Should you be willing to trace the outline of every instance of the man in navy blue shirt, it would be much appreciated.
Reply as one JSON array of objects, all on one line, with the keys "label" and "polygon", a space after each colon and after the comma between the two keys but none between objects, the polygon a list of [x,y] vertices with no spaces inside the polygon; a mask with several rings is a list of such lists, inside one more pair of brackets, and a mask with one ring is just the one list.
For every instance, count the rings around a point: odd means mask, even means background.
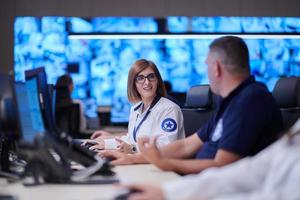
[{"label": "man in navy blue shirt", "polygon": [[[194,134],[187,138],[176,141],[160,149],[155,146],[156,139],[142,138],[139,141],[139,148],[144,158],[155,165],[164,170],[171,170],[182,174],[197,173],[209,167],[220,167],[238,160],[246,156],[255,154],[270,144],[277,139],[278,133],[283,129],[282,120],[280,112],[272,96],[264,85],[255,81],[254,77],[250,75],[249,56],[248,49],[244,41],[240,38],[232,36],[227,36],[216,39],[209,46],[209,52],[206,59],[207,69],[211,90],[222,98],[214,114],[207,123]],[[191,159],[196,155],[196,159]],[[197,123],[197,118],[194,122]]]}]

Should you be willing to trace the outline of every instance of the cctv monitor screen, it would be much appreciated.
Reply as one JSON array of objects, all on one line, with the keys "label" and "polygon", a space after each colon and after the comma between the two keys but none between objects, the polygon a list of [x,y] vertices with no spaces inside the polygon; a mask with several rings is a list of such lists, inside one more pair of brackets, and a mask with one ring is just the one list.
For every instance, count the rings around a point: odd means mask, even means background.
[{"label": "cctv monitor screen", "polygon": [[70,72],[75,84],[75,88],[72,97],[83,100],[85,108],[86,116],[95,117],[97,106],[111,106],[111,121],[116,123],[128,121],[130,106],[126,92],[128,71],[131,65],[136,59],[143,58],[152,60],[157,64],[164,80],[170,80],[175,92],[186,92],[191,86],[199,84],[209,84],[206,72],[205,58],[208,51],[208,47],[213,38],[223,34],[234,34],[244,38],[249,48],[251,72],[258,80],[264,82],[271,91],[279,77],[286,76],[300,76],[300,17],[231,17],[213,16],[209,17],[193,16],[175,16],[163,18],[145,17],[97,17],[91,18],[69,17],[15,17],[15,26],[14,67],[16,80],[24,80],[24,70],[44,66],[50,83],[55,83],[58,76]]}]

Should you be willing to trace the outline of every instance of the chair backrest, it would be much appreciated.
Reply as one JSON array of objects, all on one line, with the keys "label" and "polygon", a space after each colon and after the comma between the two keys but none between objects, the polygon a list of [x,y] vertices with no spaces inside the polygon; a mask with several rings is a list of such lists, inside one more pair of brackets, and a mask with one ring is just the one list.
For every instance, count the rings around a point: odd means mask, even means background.
[{"label": "chair backrest", "polygon": [[272,93],[281,111],[283,119],[284,127],[284,128],[288,128],[292,126],[297,120],[300,116],[300,77],[284,77],[282,78],[281,78],[277,81]]},{"label": "chair backrest", "polygon": [[197,85],[199,86],[195,86],[191,87],[187,93],[185,107],[181,109],[183,114],[184,120],[184,124],[186,136],[187,137],[191,135],[197,131],[210,117],[213,111],[214,111],[213,100],[213,95],[210,89],[209,85]]},{"label": "chair backrest", "polygon": [[74,138],[79,138],[80,136],[80,105],[76,103],[72,103],[67,105],[61,106],[56,106],[55,111],[56,126],[61,130],[67,133]]},{"label": "chair backrest", "polygon": [[186,93],[182,92],[171,92],[167,94],[167,98],[175,103],[180,107],[183,107],[185,103],[186,95]]}]

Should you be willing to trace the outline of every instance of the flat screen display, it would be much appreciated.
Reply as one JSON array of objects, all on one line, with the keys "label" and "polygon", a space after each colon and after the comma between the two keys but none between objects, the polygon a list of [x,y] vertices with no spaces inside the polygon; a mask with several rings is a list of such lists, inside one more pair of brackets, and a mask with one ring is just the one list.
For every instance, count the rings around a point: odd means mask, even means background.
[{"label": "flat screen display", "polygon": [[[184,38],[158,38],[154,37],[162,32],[175,35],[184,33],[205,35],[224,34],[237,34],[241,36],[248,34],[262,34],[256,38],[245,38],[250,54],[251,71],[257,80],[264,82],[271,91],[279,77],[296,75],[300,77],[300,39],[295,37],[287,37],[291,35],[300,35],[300,18],[289,17],[198,17],[174,16],[163,19],[159,19],[151,17],[98,17],[89,19],[76,17],[15,17],[15,33],[14,66],[16,80],[24,80],[24,70],[36,68],[41,66],[45,67],[49,83],[54,84],[59,75],[70,72],[76,86],[72,96],[81,99],[85,104],[86,115],[91,117],[96,116],[96,106],[112,106],[111,117],[111,122],[127,122],[130,105],[128,101],[126,92],[128,71],[132,63],[139,58],[144,58],[152,60],[157,64],[164,80],[170,81],[175,92],[186,92],[192,85],[207,84],[206,66],[204,62],[208,50],[208,46],[212,40],[207,37],[190,39]],[[124,35],[133,33],[149,35],[146,39],[129,38],[97,39],[88,39],[84,38],[70,39],[70,35],[75,34],[79,35],[116,34]],[[275,34],[285,37],[271,37]]]},{"label": "flat screen display", "polygon": [[20,126],[22,134],[22,140],[28,142],[32,143],[38,134],[42,136],[45,132],[44,121],[43,123],[42,113],[38,97],[37,80],[35,79],[31,79],[27,81],[26,80],[26,84],[22,83],[15,83],[15,91],[17,107]]}]

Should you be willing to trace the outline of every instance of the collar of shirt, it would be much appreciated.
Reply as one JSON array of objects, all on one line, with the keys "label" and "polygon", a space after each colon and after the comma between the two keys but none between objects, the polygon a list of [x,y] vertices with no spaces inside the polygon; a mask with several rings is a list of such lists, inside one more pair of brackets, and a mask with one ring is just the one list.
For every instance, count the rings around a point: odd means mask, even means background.
[{"label": "collar of shirt", "polygon": [[[151,103],[151,104],[146,110],[145,109],[143,113],[146,113],[148,110],[153,108],[157,103],[160,99],[161,97],[162,96],[158,94],[157,96],[156,94],[156,96]],[[140,113],[141,115],[142,111],[144,105],[142,101],[138,103],[136,104],[138,105],[134,106],[134,112],[135,112],[137,111],[139,115]]]},{"label": "collar of shirt", "polygon": [[232,91],[231,91],[227,97],[223,98],[223,101],[227,102],[229,101],[237,95],[246,87],[251,84],[255,82],[255,77],[251,75],[252,76],[250,76],[246,79]]},{"label": "collar of shirt", "polygon": [[142,115],[146,113],[147,113],[148,109],[149,111],[150,106],[149,106],[144,110],[143,111],[144,107],[144,105],[142,102],[141,107],[140,105],[136,111],[138,115]]}]

